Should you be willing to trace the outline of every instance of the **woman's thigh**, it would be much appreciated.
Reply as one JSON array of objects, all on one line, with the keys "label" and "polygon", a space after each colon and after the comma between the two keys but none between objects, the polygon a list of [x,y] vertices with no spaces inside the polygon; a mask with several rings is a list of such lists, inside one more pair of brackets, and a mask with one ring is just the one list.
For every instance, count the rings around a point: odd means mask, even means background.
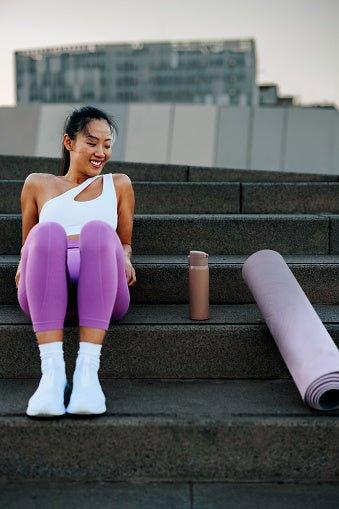
[{"label": "woman's thigh", "polygon": [[[30,303],[36,307],[36,299],[41,297],[46,288],[46,281],[51,274],[51,270],[48,274],[45,269],[55,262],[57,262],[58,268],[58,275],[62,271],[60,253],[63,245],[63,241],[67,239],[65,231],[61,231],[61,226],[57,223],[51,222],[51,224],[43,223],[37,223],[30,231],[27,237],[22,250],[20,276],[17,291],[17,296],[20,307],[29,318],[30,316]],[[48,262],[40,260],[41,251],[39,247],[43,246],[43,252],[45,256],[48,252]],[[51,239],[54,239],[57,243],[58,250],[57,251],[51,243]],[[67,282],[68,288],[70,282],[68,277]],[[49,251],[44,250],[48,247]],[[36,239],[38,234],[39,240]],[[30,258],[34,255],[34,259]]]},{"label": "woman's thigh", "polygon": [[[116,239],[115,245],[116,253],[116,272],[115,276],[118,280],[116,299],[114,305],[111,317],[113,319],[120,319],[125,315],[129,308],[130,301],[130,297],[125,268],[125,254],[119,238],[114,230],[114,232]],[[80,270],[81,256],[79,244],[79,239],[68,239],[67,260],[67,277],[70,286],[69,297],[69,302],[67,312],[67,317],[72,317],[77,316],[77,289]],[[115,265],[108,264],[111,269]],[[107,264],[103,264],[106,268],[108,271]],[[101,274],[104,279],[106,274]],[[115,256],[113,252],[111,256]]]}]

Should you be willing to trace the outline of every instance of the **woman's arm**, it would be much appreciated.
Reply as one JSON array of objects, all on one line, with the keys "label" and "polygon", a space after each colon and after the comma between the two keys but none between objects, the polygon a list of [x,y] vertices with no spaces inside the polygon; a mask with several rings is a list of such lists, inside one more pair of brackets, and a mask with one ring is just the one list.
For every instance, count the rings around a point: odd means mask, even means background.
[{"label": "woman's arm", "polygon": [[117,233],[121,241],[125,254],[130,259],[132,255],[132,239],[133,221],[135,206],[135,197],[131,179],[126,175],[121,173],[119,184],[118,216],[118,220]]},{"label": "woman's arm", "polygon": [[[27,176],[24,182],[23,189],[22,187],[20,202],[21,200],[22,226],[22,245],[20,255],[21,256],[23,247],[27,237],[29,233],[33,226],[39,222],[38,208],[36,200],[36,188],[38,175],[34,173]],[[19,265],[20,265],[21,260],[20,258]]]},{"label": "woman's arm", "polygon": [[39,221],[38,208],[36,200],[36,190],[37,174],[31,174],[26,177],[21,193],[21,197],[22,229],[22,246],[20,251],[20,255],[19,262],[15,278],[16,287],[18,288],[20,276],[21,268],[21,257],[23,248],[27,237],[32,227]]}]

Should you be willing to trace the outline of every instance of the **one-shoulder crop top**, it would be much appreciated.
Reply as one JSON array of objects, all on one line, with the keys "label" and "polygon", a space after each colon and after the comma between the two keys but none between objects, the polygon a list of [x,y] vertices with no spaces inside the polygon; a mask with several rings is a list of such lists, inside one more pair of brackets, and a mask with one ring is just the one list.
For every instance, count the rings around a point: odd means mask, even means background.
[{"label": "one-shoulder crop top", "polygon": [[[54,221],[62,225],[66,232],[67,236],[79,234],[83,225],[89,221],[94,220],[101,220],[107,222],[116,230],[117,226],[117,198],[112,173],[94,176],[87,179],[79,185],[47,201],[43,206],[40,212],[39,218],[39,222]],[[103,175],[103,190],[101,195],[93,199],[85,201],[77,201],[73,199],[93,181]]]}]

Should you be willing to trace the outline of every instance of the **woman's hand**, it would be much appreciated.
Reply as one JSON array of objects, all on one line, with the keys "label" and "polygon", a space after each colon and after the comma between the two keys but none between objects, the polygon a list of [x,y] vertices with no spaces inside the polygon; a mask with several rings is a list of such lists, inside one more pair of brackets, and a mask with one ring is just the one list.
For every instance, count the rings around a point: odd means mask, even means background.
[{"label": "woman's hand", "polygon": [[128,285],[129,286],[133,285],[136,283],[136,279],[135,270],[128,255],[126,255],[125,258],[125,269]]},{"label": "woman's hand", "polygon": [[17,289],[18,288],[20,276],[20,267],[18,267],[17,272],[15,276],[15,281]]}]

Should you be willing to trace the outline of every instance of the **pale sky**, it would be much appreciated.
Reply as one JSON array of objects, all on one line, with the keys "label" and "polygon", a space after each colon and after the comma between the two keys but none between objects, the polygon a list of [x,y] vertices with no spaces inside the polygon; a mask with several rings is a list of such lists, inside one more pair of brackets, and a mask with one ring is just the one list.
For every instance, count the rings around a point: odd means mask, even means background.
[{"label": "pale sky", "polygon": [[59,46],[68,44],[146,41],[168,41],[255,38],[257,53],[257,84],[273,82],[278,84],[280,95],[293,95],[301,104],[320,103],[335,103],[339,109],[339,0],[124,0],[57,0],[50,2],[43,0],[0,0],[0,64],[2,70],[0,84],[0,106],[15,105],[14,62],[14,51]]}]

